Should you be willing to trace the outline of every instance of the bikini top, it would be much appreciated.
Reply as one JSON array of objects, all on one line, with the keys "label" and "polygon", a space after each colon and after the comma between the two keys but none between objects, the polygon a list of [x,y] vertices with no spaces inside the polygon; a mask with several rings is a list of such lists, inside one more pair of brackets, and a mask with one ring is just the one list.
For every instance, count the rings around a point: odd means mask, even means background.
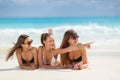
[{"label": "bikini top", "polygon": [[[30,63],[34,63],[34,56],[32,59],[28,61],[26,60],[22,57],[22,62],[23,64]],[[32,55],[32,52],[31,53]]]},{"label": "bikini top", "polygon": [[30,63],[34,63],[34,58],[33,58],[29,61],[26,60],[22,58],[22,62],[23,64]]},{"label": "bikini top", "polygon": [[55,66],[56,60],[53,54],[52,52],[52,58],[51,62],[47,62],[44,56],[45,52],[45,48],[44,47],[42,54],[43,52],[43,63],[47,65]]},{"label": "bikini top", "polygon": [[71,60],[70,58],[70,61],[71,63],[76,62],[81,62],[82,60],[82,56],[78,57],[77,59],[73,59]]}]

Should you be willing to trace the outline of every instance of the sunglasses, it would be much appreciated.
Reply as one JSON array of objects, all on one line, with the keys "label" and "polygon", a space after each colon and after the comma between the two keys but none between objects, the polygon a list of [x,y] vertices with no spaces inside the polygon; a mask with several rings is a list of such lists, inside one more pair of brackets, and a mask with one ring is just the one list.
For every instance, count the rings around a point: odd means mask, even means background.
[{"label": "sunglasses", "polygon": [[77,36],[75,36],[74,35],[73,40],[75,40],[79,38],[78,34]]},{"label": "sunglasses", "polygon": [[27,43],[23,43],[25,44],[32,45],[30,44],[34,41],[32,40]]}]

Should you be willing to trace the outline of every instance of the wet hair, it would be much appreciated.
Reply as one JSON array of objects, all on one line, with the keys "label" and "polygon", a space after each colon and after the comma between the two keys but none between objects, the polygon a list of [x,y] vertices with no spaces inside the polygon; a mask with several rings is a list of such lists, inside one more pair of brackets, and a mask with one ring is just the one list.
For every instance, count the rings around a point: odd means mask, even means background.
[{"label": "wet hair", "polygon": [[30,36],[23,34],[21,35],[20,35],[17,41],[12,48],[11,48],[6,57],[6,61],[8,61],[9,58],[13,56],[14,52],[18,49],[22,49],[21,44],[25,44],[24,43],[27,37],[28,38]]},{"label": "wet hair", "polygon": [[47,33],[43,33],[42,35],[41,33],[41,42],[44,47],[45,45],[43,41],[45,41],[47,38],[48,37],[52,34]]},{"label": "wet hair", "polygon": [[[74,38],[78,36],[76,32],[75,31],[71,29],[72,30],[67,30],[64,34],[64,35],[61,46],[59,47],[61,48],[65,48],[69,46],[68,40],[71,38]],[[69,52],[65,54],[61,54],[61,63],[64,65],[69,62]]]}]

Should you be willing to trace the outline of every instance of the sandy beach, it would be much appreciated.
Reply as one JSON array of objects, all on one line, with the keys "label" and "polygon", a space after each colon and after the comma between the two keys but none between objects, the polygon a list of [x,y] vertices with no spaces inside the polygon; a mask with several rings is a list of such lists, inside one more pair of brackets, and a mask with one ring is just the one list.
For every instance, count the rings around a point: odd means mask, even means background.
[{"label": "sandy beach", "polygon": [[[120,80],[120,0],[0,0],[0,80]],[[53,30],[53,36],[54,40],[50,39],[47,40],[47,36],[46,39],[46,43],[48,47],[53,45],[53,40],[55,43],[56,49],[61,47],[63,43],[62,40],[68,42],[64,39],[64,36],[65,32],[72,29],[77,33],[77,36],[71,37],[73,36],[67,37],[65,37],[67,39],[69,44],[73,43],[72,39],[73,39],[75,43],[78,39],[79,43],[85,44],[86,43],[93,42],[95,43],[91,44],[91,49],[87,49],[87,56],[89,64],[89,68],[81,70],[63,69],[45,69],[41,68],[34,70],[24,70],[19,68],[18,62],[15,54],[12,59],[9,59],[6,63],[5,59],[7,51],[15,45],[18,46],[17,42],[20,43],[18,40],[19,36],[23,34],[28,35],[31,40],[33,40],[32,44],[25,41],[24,42],[20,39],[22,43],[21,46],[26,44],[39,48],[39,46],[43,46],[41,40],[41,34],[46,33],[48,33],[49,28]],[[42,53],[48,53],[45,48]],[[25,52],[27,53],[33,53],[33,51],[29,52]],[[27,46],[23,47],[27,49]],[[24,53],[23,51],[21,55]],[[30,57],[31,54],[28,56]],[[59,56],[58,59],[60,59]],[[52,50],[51,53],[53,52]],[[33,58],[31,61],[32,62]]]},{"label": "sandy beach", "polygon": [[5,62],[4,57],[5,59],[5,55],[0,55],[0,80],[19,80],[17,79],[24,80],[49,80],[47,79],[52,80],[76,80],[74,79],[83,80],[120,80],[120,63],[119,65],[120,60],[120,56],[119,52],[114,52],[116,51],[112,52],[104,51],[102,53],[102,51],[98,53],[95,51],[90,51],[92,50],[88,51],[89,68],[88,69],[80,70],[63,69],[38,69],[30,71],[31,70],[23,70],[19,69],[17,61],[15,55],[12,60],[10,60],[7,62]]}]

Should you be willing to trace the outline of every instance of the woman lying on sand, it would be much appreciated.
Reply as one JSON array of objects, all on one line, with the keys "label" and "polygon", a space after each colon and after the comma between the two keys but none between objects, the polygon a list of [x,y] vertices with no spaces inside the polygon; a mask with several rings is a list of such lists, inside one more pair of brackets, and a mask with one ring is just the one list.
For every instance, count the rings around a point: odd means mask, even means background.
[{"label": "woman lying on sand", "polygon": [[37,57],[37,49],[36,48],[31,46],[32,41],[29,37],[28,35],[20,35],[17,41],[13,47],[11,48],[6,57],[6,61],[8,61],[8,60],[12,55],[13,57],[13,55],[16,51],[16,54],[19,65],[20,68],[23,69],[33,70],[38,68]]},{"label": "woman lying on sand", "polygon": [[[88,67],[88,62],[86,53],[86,49],[85,46],[78,45],[78,48],[80,47],[80,49],[75,49],[77,50],[66,52],[65,54],[61,54],[61,61],[62,65],[67,66],[69,68],[71,68],[77,70],[84,69]],[[79,44],[78,41],[79,36],[77,34],[74,30],[67,30],[64,34],[64,35],[61,46],[59,47],[62,49],[66,48],[70,46],[72,46],[78,44]],[[85,45],[89,48],[90,48],[90,45]],[[89,43],[87,44],[93,44],[91,43],[93,42]]]},{"label": "woman lying on sand", "polygon": [[40,46],[38,49],[38,59],[39,67],[42,68],[65,68],[65,67],[60,65],[60,64],[57,60],[57,55],[60,54],[67,54],[65,53],[69,52],[77,50],[80,50],[83,46],[87,46],[91,44],[81,45],[83,44],[75,44],[65,48],[59,49],[60,48],[56,49],[55,50],[55,45],[53,35],[52,36],[50,32],[50,34],[48,33],[43,33],[41,36],[41,42],[43,46]]}]

